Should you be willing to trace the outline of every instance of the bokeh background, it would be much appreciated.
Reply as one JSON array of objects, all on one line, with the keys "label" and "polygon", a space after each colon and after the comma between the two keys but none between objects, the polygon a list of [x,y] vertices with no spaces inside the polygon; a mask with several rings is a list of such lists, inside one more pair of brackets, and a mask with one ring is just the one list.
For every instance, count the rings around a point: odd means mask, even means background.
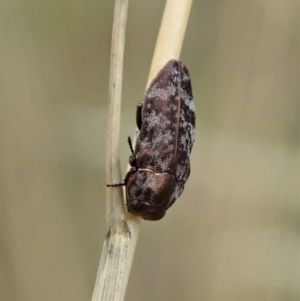
[{"label": "bokeh background", "polygon": [[[182,196],[160,222],[143,222],[130,277],[126,297],[127,301],[147,300],[268,301],[299,301],[300,262],[299,250],[299,3],[295,0],[214,0],[194,1],[181,56],[191,74],[197,114],[196,141],[192,155],[192,173]],[[0,301],[90,300],[106,231],[105,218],[105,149],[110,51],[114,1],[76,0],[54,1],[24,0],[8,1],[0,0],[0,282]],[[125,174],[129,153],[126,137],[135,133],[135,107],[143,95],[165,1],[159,0],[130,1],[125,53],[121,137],[121,155],[122,169]]]}]

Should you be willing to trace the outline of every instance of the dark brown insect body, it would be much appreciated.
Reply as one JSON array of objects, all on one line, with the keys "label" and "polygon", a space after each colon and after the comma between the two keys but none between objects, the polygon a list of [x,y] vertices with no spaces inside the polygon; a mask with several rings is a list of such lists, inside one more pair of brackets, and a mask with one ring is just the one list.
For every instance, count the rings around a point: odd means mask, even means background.
[{"label": "dark brown insect body", "polygon": [[124,181],[126,188],[126,195],[128,211],[147,220],[159,220],[164,216],[167,210],[181,194],[190,173],[190,155],[194,140],[195,118],[195,110],[190,79],[188,71],[184,64],[175,60],[171,60],[164,67],[150,85],[143,100],[137,107],[137,124],[139,131],[134,152],[129,138],[130,147],[132,151],[129,161],[132,167],[127,174]]}]

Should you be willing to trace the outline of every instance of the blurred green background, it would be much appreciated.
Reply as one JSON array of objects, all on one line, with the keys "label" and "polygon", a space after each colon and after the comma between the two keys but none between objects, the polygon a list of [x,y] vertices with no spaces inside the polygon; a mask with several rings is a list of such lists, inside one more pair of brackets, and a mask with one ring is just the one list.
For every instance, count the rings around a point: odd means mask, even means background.
[{"label": "blurred green background", "polygon": [[[188,66],[191,75],[197,115],[196,138],[191,160],[192,172],[183,194],[161,222],[143,222],[130,277],[126,297],[126,301],[174,300],[240,301],[261,300],[299,300],[299,53],[299,4],[297,0],[265,1],[204,0],[194,1],[180,59]],[[109,67],[114,1],[75,0],[57,1],[10,1],[0,0],[0,294],[0,301],[90,300],[106,231],[105,216],[105,149]],[[135,133],[135,107],[143,95],[164,5],[162,0],[130,1],[125,52],[121,136],[121,161],[124,175],[130,153],[126,140],[127,136]]]}]

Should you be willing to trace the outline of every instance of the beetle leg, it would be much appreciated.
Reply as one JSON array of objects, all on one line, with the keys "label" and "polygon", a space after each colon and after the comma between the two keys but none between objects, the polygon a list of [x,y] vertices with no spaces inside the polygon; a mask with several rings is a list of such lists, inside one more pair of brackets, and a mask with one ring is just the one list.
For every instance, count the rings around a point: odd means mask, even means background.
[{"label": "beetle leg", "polygon": [[140,130],[142,126],[142,110],[143,104],[144,103],[140,102],[137,107],[136,116],[136,121],[138,129]]},{"label": "beetle leg", "polygon": [[131,154],[129,158],[129,164],[133,167],[137,168],[137,162],[135,154],[133,149],[132,142],[130,137],[128,137],[128,142],[131,152]]}]

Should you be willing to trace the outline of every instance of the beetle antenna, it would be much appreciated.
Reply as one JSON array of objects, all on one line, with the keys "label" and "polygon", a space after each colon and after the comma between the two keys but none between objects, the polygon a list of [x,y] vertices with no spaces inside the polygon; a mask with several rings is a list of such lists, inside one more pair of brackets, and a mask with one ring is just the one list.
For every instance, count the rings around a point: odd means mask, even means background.
[{"label": "beetle antenna", "polygon": [[129,135],[127,140],[131,151],[134,156],[134,152],[132,144],[132,140],[131,139]]},{"label": "beetle antenna", "polygon": [[116,184],[107,184],[107,187],[114,187],[123,186],[126,184],[124,183],[118,183]]}]

